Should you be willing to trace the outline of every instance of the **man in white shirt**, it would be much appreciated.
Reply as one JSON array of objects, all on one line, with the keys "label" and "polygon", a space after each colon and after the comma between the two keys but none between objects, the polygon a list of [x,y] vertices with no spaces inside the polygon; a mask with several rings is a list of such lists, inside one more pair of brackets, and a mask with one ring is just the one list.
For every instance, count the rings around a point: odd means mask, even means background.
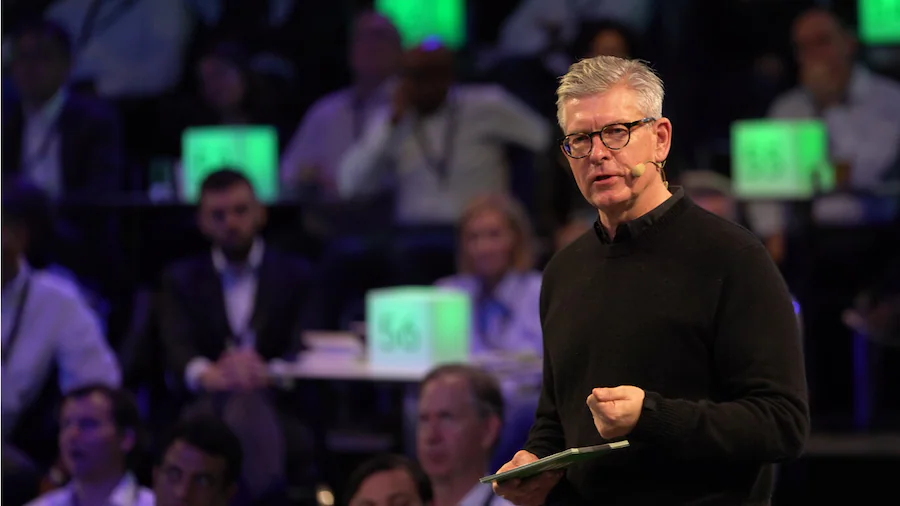
[{"label": "man in white shirt", "polygon": [[390,105],[394,90],[394,77],[399,70],[402,56],[401,38],[396,28],[388,18],[374,12],[367,12],[360,15],[355,22],[349,58],[355,82],[349,87],[323,97],[311,106],[286,149],[282,159],[280,171],[284,187],[293,192],[301,190],[303,186],[315,187],[317,196],[327,199],[337,197],[336,173],[343,155],[363,134],[366,126],[376,110]]},{"label": "man in white shirt", "polygon": [[503,397],[497,381],[489,374],[473,366],[452,364],[438,367],[430,372],[421,383],[418,411],[417,442],[416,446],[419,461],[431,481],[434,497],[433,506],[504,506],[512,503],[494,495],[490,484],[480,484],[478,479],[486,474],[493,450],[499,439],[503,423]]},{"label": "man in white shirt", "polygon": [[53,198],[82,198],[95,199],[100,195],[122,190],[123,160],[119,123],[115,112],[103,101],[70,92],[67,87],[71,65],[72,43],[63,28],[49,21],[37,21],[20,26],[11,38],[11,69],[17,92],[17,97],[3,108],[3,143],[2,158],[4,175],[14,174],[28,179],[43,189]]},{"label": "man in white shirt", "polygon": [[80,388],[69,393],[64,401],[61,409],[59,441],[62,460],[66,470],[71,474],[71,481],[67,486],[50,492],[31,502],[28,506],[75,506],[86,505],[109,506],[154,506],[154,496],[149,490],[139,485],[126,466],[127,455],[136,449],[140,415],[134,400],[128,392],[101,385],[94,385]]},{"label": "man in white shirt", "polygon": [[362,138],[353,143],[340,165],[337,181],[340,194],[345,198],[371,194],[388,186],[396,191],[396,218],[399,223],[423,225],[453,225],[463,208],[473,197],[484,192],[504,192],[510,190],[510,182],[516,175],[510,173],[506,150],[512,144],[534,152],[541,152],[550,141],[551,132],[548,124],[537,114],[498,86],[454,85],[454,57],[450,51],[435,41],[427,41],[405,55],[402,75],[392,106],[376,114]]},{"label": "man in white shirt", "polygon": [[102,332],[99,321],[75,285],[68,279],[47,271],[33,270],[24,258],[29,242],[38,239],[39,230],[32,223],[40,206],[46,204],[43,194],[31,185],[12,183],[4,188],[2,216],[2,324],[2,419],[3,442],[9,442],[18,424],[20,416],[38,396],[54,368],[58,369],[59,389],[64,393],[83,385],[97,383],[117,387],[121,380],[119,366]]},{"label": "man in white shirt", "polygon": [[[892,167],[900,161],[900,83],[874,73],[856,62],[858,43],[856,39],[833,13],[820,7],[803,12],[794,22],[792,36],[799,66],[800,86],[778,97],[770,109],[769,117],[777,119],[799,119],[820,118],[828,127],[831,160],[839,169],[835,175],[839,188],[865,191],[876,190],[885,182]],[[777,202],[754,202],[747,207],[747,218],[752,229],[765,240],[772,256],[780,262],[785,254],[785,236],[788,232],[790,214],[787,207]],[[863,215],[862,203],[853,208]],[[837,214],[856,214],[842,210]],[[821,208],[825,217],[827,203]]]},{"label": "man in white shirt", "polygon": [[260,235],[266,219],[266,208],[258,199],[250,182],[239,171],[223,169],[210,174],[201,185],[198,221],[203,234],[214,244],[211,251],[178,261],[164,272],[160,297],[160,327],[169,371],[178,385],[197,397],[188,412],[217,413],[235,431],[243,444],[246,456],[244,474],[245,492],[255,500],[280,491],[286,478],[303,482],[300,486],[312,486],[311,438],[297,418],[298,413],[270,387],[268,368],[272,360],[293,360],[301,349],[301,331],[306,325],[313,293],[310,268],[303,260],[281,252],[264,242]]}]

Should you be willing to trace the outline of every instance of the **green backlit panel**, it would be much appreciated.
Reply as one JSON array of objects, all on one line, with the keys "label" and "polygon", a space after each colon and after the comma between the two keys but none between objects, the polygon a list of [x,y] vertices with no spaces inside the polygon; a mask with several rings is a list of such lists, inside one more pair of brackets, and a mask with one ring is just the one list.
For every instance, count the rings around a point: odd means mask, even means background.
[{"label": "green backlit panel", "polygon": [[858,27],[860,40],[866,45],[887,45],[900,44],[900,0],[858,0]]},{"label": "green backlit panel", "polygon": [[403,369],[426,369],[442,363],[466,361],[469,353],[470,304],[468,296],[461,292],[434,287],[399,287],[371,290],[366,295],[367,355],[371,366],[378,368]]},{"label": "green backlit panel", "polygon": [[375,5],[376,10],[391,19],[397,27],[401,35],[405,47],[413,47],[429,37],[436,36],[446,45],[457,50],[465,44],[465,0],[376,0]]},{"label": "green backlit panel", "polygon": [[816,193],[831,191],[834,187],[834,174],[829,162],[827,128],[823,122],[816,120],[748,120],[733,123],[731,132],[732,154],[732,184],[736,197],[747,199],[808,199]]},{"label": "green backlit panel", "polygon": [[224,167],[228,167],[243,172],[251,182],[259,198],[265,202],[274,202],[278,197],[279,192],[278,177],[278,136],[274,127],[264,126],[248,126],[244,127],[199,127],[185,129],[182,138],[182,147],[181,196],[184,201],[195,204],[199,197],[200,185],[208,174]]}]

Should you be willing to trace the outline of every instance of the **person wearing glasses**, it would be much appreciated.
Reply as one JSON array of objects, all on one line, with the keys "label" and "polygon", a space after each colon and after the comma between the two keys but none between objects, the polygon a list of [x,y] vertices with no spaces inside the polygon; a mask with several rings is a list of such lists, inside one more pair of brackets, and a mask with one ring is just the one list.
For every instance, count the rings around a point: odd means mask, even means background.
[{"label": "person wearing glasses", "polygon": [[526,444],[500,471],[511,469],[565,449],[627,439],[632,446],[525,480],[494,484],[495,492],[518,505],[604,504],[768,504],[772,493],[772,464],[799,456],[809,433],[809,413],[801,343],[790,296],[781,275],[760,241],[752,233],[697,206],[678,188],[668,188],[663,169],[672,141],[672,123],[662,115],[663,82],[644,62],[602,55],[573,64],[558,88],[558,120],[566,136],[559,142],[582,194],[599,212],[594,227],[555,255],[544,271],[540,309],[544,343],[543,387],[535,421]]}]

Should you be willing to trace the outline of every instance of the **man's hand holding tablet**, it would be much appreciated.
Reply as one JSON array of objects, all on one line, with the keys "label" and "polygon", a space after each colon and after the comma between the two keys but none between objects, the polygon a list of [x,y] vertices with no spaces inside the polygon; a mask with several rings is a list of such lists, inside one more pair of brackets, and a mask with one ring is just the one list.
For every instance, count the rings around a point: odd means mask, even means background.
[{"label": "man's hand holding tablet", "polygon": [[[546,471],[526,479],[512,479],[501,483],[493,482],[493,489],[496,494],[519,506],[541,506],[545,501],[548,494],[556,485],[565,473],[564,469]],[[520,450],[515,454],[513,458],[499,469],[498,473],[504,472],[537,461],[538,457],[528,451]]]}]

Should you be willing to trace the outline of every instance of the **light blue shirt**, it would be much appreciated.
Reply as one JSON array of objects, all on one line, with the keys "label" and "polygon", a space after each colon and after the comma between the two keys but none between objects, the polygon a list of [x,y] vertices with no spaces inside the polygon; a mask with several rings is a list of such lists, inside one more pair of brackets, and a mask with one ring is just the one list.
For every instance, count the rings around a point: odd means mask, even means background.
[{"label": "light blue shirt", "polygon": [[[59,388],[63,393],[86,384],[97,383],[118,387],[122,381],[118,363],[104,336],[96,314],[92,311],[74,283],[50,272],[34,271],[23,260],[18,276],[2,289],[2,346],[8,346],[17,315],[20,320],[17,336],[2,371],[2,426],[4,441],[13,428],[20,414],[38,395],[55,363],[59,372]],[[23,292],[27,283],[28,289],[22,310],[17,309],[23,302]]]},{"label": "light blue shirt", "polygon": [[498,351],[517,352],[531,352],[540,357],[543,353],[539,306],[542,275],[536,271],[526,272],[511,272],[505,275],[491,294],[483,294],[481,281],[473,275],[456,275],[437,280],[436,285],[441,287],[458,289],[468,294],[472,303],[471,354],[476,355]]}]

